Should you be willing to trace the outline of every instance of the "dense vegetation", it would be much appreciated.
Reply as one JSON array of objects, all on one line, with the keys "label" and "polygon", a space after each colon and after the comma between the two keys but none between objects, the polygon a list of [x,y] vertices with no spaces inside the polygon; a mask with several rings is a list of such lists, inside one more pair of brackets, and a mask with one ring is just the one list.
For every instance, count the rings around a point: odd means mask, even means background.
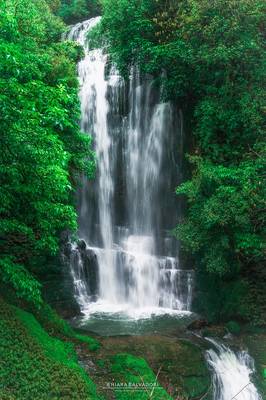
[{"label": "dense vegetation", "polygon": [[77,93],[78,89],[75,64],[80,56],[82,50],[73,43],[59,41],[66,28],[62,21],[55,17],[45,0],[30,1],[22,0],[18,1],[7,0],[0,2],[0,52],[1,56],[0,73],[0,102],[1,114],[0,118],[1,136],[0,171],[0,211],[1,215],[0,230],[0,280],[15,289],[17,295],[37,304],[41,302],[40,285],[34,278],[40,264],[45,264],[46,257],[57,253],[59,244],[60,232],[67,229],[74,231],[76,227],[76,215],[73,202],[73,188],[80,172],[84,171],[90,176],[93,172],[93,155],[90,148],[90,138],[79,131],[79,105]]},{"label": "dense vegetation", "polygon": [[[67,29],[66,25],[87,19],[103,10],[102,23],[90,37],[95,40],[101,36],[112,60],[127,79],[131,65],[136,64],[143,74],[149,73],[163,89],[162,100],[171,100],[182,109],[186,120],[188,161],[190,172],[187,180],[176,189],[176,194],[187,199],[186,217],[173,233],[181,240],[190,263],[196,266],[198,287],[196,307],[212,321],[238,319],[262,325],[266,323],[265,262],[265,139],[263,135],[265,104],[263,85],[265,78],[265,54],[263,46],[265,27],[265,4],[262,0],[64,0],[1,0],[0,5],[0,129],[0,290],[0,398],[4,400],[59,399],[100,399],[95,384],[79,363],[75,349],[81,349],[89,359],[95,362],[89,371],[102,384],[104,379],[137,383],[153,383],[157,377],[144,359],[123,352],[116,354],[116,348],[106,357],[99,341],[75,332],[44,302],[39,277],[47,276],[54,256],[59,254],[61,232],[74,233],[77,227],[74,195],[81,173],[90,178],[94,175],[95,160],[90,137],[79,130],[80,109],[75,65],[82,55],[82,49],[74,43],[60,40]],[[192,355],[173,342],[177,365],[171,366],[169,353],[163,354],[165,374],[180,372],[180,388],[191,397],[199,397],[206,389],[205,364],[192,345]],[[260,355],[260,374],[265,373],[265,355],[251,335],[251,344]],[[152,398],[171,399],[165,390],[159,385]],[[115,388],[110,395],[122,400],[130,397],[128,393]],[[225,325],[228,331],[239,335],[239,325],[233,320]],[[131,398],[151,399],[149,392],[130,393]],[[189,358],[196,373],[183,368]],[[185,370],[188,383],[184,381],[181,370]]]},{"label": "dense vegetation", "polygon": [[57,12],[59,16],[61,16],[67,23],[71,24],[76,22],[80,22],[89,18],[93,16],[100,15],[100,5],[98,0],[62,0]]},{"label": "dense vegetation", "polygon": [[[96,2],[77,1],[65,2],[46,0],[5,0],[0,3],[0,52],[1,56],[0,71],[1,142],[0,163],[0,284],[1,292],[0,303],[0,400],[66,399],[93,400],[103,398],[97,394],[95,384],[78,362],[75,346],[83,346],[83,350],[90,355],[98,352],[101,344],[93,338],[76,333],[44,302],[38,277],[50,274],[48,270],[52,265],[51,258],[59,253],[60,236],[63,231],[75,232],[77,226],[74,199],[73,195],[81,173],[92,177],[95,167],[94,154],[91,147],[91,138],[79,131],[80,106],[78,99],[78,82],[76,76],[76,64],[82,54],[82,49],[73,42],[61,41],[62,35],[67,29],[59,15],[67,22],[90,17],[96,12]],[[120,378],[140,382],[144,379],[154,382],[155,375],[144,360],[128,355],[113,357],[108,379]],[[170,398],[159,385],[155,398]],[[133,398],[150,398],[150,394],[137,392]],[[126,398],[128,393],[117,392],[117,398]]]},{"label": "dense vegetation", "polygon": [[100,31],[109,45],[108,51],[122,73],[127,77],[131,64],[137,64],[142,72],[152,74],[163,86],[165,99],[175,101],[183,110],[186,118],[187,134],[191,134],[193,143],[189,149],[192,178],[177,188],[177,194],[185,196],[188,201],[187,214],[183,224],[177,227],[176,234],[182,241],[184,250],[193,255],[192,262],[197,266],[199,290],[206,293],[197,302],[199,310],[205,312],[210,319],[220,319],[237,318],[252,319],[257,323],[266,323],[265,295],[263,284],[266,274],[263,264],[265,260],[265,226],[264,222],[265,202],[265,146],[263,137],[265,102],[263,83],[265,79],[265,54],[263,45],[265,28],[265,3],[261,0],[198,0],[162,1],[104,0],[104,15]]},{"label": "dense vegetation", "polygon": [[0,369],[0,398],[3,400],[29,400],[38,399],[43,400],[50,399],[89,400],[87,399],[95,400],[100,399],[96,393],[96,387],[78,364],[76,355],[73,344],[62,341],[49,336],[36,320],[33,315],[9,305],[0,298],[0,329],[1,333],[0,342],[0,354],[1,358]]}]

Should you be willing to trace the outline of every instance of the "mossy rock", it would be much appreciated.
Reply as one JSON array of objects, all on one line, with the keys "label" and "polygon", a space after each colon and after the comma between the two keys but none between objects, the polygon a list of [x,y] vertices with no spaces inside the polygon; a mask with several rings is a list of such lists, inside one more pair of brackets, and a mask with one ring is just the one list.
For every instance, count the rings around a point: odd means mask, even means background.
[{"label": "mossy rock", "polygon": [[[150,367],[155,375],[160,370],[158,381],[174,399],[179,397],[182,398],[196,399],[202,397],[209,391],[211,384],[211,376],[206,364],[204,354],[200,347],[188,340],[159,336],[144,336],[142,337],[112,338],[105,338],[102,342],[101,359],[108,357],[113,366],[112,373],[119,374],[119,367],[122,374],[126,373],[125,369],[120,366],[126,363],[131,373],[134,369],[134,365],[128,361],[120,364],[118,357],[114,352],[114,350],[123,354],[134,354],[134,356],[145,360],[136,364],[139,368],[139,373],[144,367],[143,362]],[[207,394],[205,399],[208,400]]]}]

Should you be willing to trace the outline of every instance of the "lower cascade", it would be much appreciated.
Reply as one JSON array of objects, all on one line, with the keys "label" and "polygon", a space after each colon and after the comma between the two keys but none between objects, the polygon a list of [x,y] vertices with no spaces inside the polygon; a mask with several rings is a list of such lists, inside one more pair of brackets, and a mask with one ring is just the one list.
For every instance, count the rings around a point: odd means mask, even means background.
[{"label": "lower cascade", "polygon": [[254,372],[255,374],[254,361],[246,351],[241,351],[237,353],[233,352],[230,348],[219,343],[213,339],[207,339],[214,345],[214,349],[208,350],[206,355],[207,361],[213,372],[213,399],[216,400],[263,400],[262,399],[251,379]]},{"label": "lower cascade", "polygon": [[182,161],[184,141],[184,133],[182,112],[174,109],[172,103],[160,103],[160,91],[149,77],[141,77],[137,68],[132,68],[129,83],[125,82],[108,60],[108,56],[100,49],[89,50],[87,34],[101,19],[97,17],[76,25],[71,29],[68,38],[76,41],[84,47],[85,56],[79,64],[78,69],[80,83],[81,117],[81,129],[93,136],[97,161],[97,170],[95,182],[87,182],[85,178],[78,194],[79,228],[79,241],[71,246],[70,262],[76,298],[84,315],[96,311],[112,312],[123,311],[141,315],[155,313],[186,312],[191,309],[193,282],[193,271],[180,268],[178,253],[178,243],[169,233],[180,219],[182,205],[175,199],[174,188],[182,179]]}]

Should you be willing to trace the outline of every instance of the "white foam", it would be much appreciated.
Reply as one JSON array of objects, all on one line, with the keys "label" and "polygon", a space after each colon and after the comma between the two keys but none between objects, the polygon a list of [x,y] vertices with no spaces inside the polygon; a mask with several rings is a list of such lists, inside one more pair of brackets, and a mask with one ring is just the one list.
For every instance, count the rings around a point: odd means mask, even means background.
[{"label": "white foam", "polygon": [[213,339],[207,339],[213,344],[215,348],[207,351],[207,360],[213,371],[213,389],[214,400],[262,400],[252,380],[252,377],[255,371],[253,360],[246,351],[241,351],[237,353],[233,352],[230,348],[220,344]]},{"label": "white foam", "polygon": [[91,317],[96,316],[100,314],[112,318],[139,320],[148,319],[155,316],[162,316],[166,315],[178,317],[188,316],[192,314],[190,311],[184,311],[174,310],[170,308],[152,307],[133,308],[128,305],[130,304],[115,304],[109,303],[101,300],[94,303],[90,303],[82,310],[84,315],[82,320],[87,320]]}]

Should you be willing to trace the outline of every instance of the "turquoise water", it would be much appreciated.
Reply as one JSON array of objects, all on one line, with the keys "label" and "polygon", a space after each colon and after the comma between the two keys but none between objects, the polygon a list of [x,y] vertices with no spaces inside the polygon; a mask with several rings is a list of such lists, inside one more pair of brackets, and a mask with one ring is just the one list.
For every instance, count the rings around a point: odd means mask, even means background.
[{"label": "turquoise water", "polygon": [[89,332],[93,332],[102,336],[133,335],[153,334],[168,335],[174,335],[185,329],[192,321],[196,319],[196,315],[191,313],[182,313],[171,315],[152,315],[148,318],[131,318],[127,315],[122,313],[96,313],[88,317],[84,316],[74,318],[71,323],[74,327]]}]

